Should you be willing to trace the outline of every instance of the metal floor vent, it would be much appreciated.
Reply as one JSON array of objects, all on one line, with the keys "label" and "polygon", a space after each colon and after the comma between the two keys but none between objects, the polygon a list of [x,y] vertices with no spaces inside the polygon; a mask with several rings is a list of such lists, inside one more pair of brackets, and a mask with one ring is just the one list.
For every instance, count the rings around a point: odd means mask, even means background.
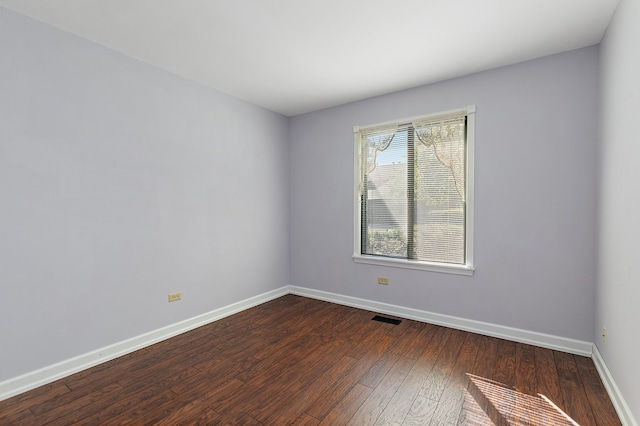
[{"label": "metal floor vent", "polygon": [[401,320],[384,317],[376,315],[376,316],[373,317],[372,320],[397,325],[401,323]]}]

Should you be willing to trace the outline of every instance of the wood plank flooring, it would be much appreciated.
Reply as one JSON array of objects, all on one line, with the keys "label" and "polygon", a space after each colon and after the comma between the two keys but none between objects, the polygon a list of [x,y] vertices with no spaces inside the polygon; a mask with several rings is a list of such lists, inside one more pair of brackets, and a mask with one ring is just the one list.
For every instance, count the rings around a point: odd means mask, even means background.
[{"label": "wood plank flooring", "polygon": [[288,295],[1,402],[0,425],[61,425],[148,424],[169,425],[190,424],[235,425],[542,425],[621,425],[591,359],[546,349],[408,320],[396,325],[371,320],[375,313],[292,295]]}]

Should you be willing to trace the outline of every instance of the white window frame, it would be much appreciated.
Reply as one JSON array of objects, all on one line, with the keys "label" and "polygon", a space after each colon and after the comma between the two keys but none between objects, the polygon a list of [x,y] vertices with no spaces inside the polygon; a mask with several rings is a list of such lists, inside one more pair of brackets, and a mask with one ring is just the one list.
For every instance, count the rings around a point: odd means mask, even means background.
[{"label": "white window frame", "polygon": [[[353,262],[359,263],[419,270],[470,276],[474,273],[474,226],[474,153],[475,131],[475,105],[471,105],[464,108],[385,122],[364,126],[354,126],[354,222],[354,241]],[[389,258],[361,254],[361,223],[360,170],[361,164],[360,131],[368,128],[417,121],[456,113],[463,113],[467,115],[466,130],[467,134],[466,171],[466,182],[465,187],[466,191],[465,250],[465,265],[430,262],[406,259]]]}]

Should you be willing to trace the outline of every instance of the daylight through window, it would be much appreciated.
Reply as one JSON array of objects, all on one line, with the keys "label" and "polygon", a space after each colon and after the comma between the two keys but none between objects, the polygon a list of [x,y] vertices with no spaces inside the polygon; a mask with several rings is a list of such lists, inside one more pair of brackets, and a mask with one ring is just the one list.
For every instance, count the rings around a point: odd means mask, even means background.
[{"label": "daylight through window", "polygon": [[357,168],[357,205],[358,227],[355,258],[361,256],[457,266],[469,269],[472,265],[471,228],[472,210],[469,202],[472,197],[472,183],[469,173],[472,169],[473,137],[473,106],[463,110],[373,126],[354,128],[358,161]]}]

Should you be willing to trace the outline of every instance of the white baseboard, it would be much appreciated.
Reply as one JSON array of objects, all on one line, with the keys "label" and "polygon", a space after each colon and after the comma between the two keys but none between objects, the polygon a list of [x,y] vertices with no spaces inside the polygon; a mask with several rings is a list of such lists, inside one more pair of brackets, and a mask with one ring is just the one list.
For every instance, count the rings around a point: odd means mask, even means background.
[{"label": "white baseboard", "polygon": [[535,332],[473,320],[440,314],[364,299],[295,286],[290,286],[290,292],[294,294],[344,305],[415,320],[471,332],[528,344],[579,355],[591,357],[593,345],[592,343]]},{"label": "white baseboard", "polygon": [[94,366],[170,338],[268,301],[280,297],[289,293],[289,287],[283,287],[223,307],[195,317],[140,335],[46,367],[5,381],[0,383],[0,401]]},{"label": "white baseboard", "polygon": [[0,383],[0,401],[118,357],[151,345],[287,294],[293,294],[353,307],[467,331],[580,355],[591,357],[619,416],[624,426],[638,426],[596,346],[592,343],[483,322],[435,313],[364,299],[295,286],[288,286],[264,293],[171,325],[61,362]]},{"label": "white baseboard", "polygon": [[595,343],[593,346],[593,354],[592,358],[596,368],[610,397],[616,411],[621,421],[624,426],[639,426],[612,376],[601,355]]},{"label": "white baseboard", "polygon": [[624,426],[639,426],[631,412],[613,378],[595,344],[588,342],[571,339],[478,321],[445,315],[379,302],[331,293],[302,287],[290,286],[290,293],[298,295],[376,312],[429,323],[528,344],[579,355],[591,357],[620,419]]}]

